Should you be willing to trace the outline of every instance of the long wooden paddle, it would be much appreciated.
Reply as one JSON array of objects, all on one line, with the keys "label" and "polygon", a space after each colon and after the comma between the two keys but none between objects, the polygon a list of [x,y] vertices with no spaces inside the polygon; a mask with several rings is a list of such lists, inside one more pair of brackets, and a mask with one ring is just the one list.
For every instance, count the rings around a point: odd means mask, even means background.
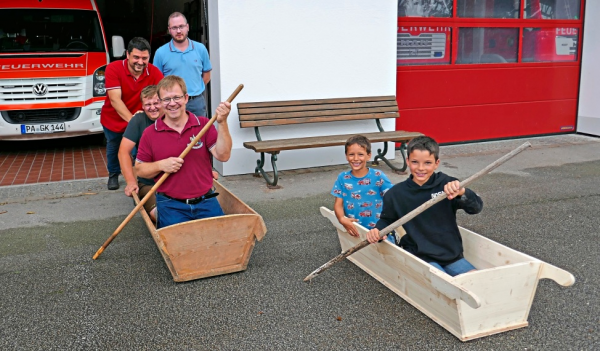
[{"label": "long wooden paddle", "polygon": [[[444,193],[426,202],[385,228],[379,232],[380,239],[384,237],[395,229],[409,221],[435,204],[441,201],[448,196]],[[532,145],[528,141],[520,146],[460,183],[460,188],[463,188],[480,177],[488,173]],[[343,252],[320,267],[304,278],[304,282],[308,282],[317,275],[329,268],[336,263],[341,261],[350,255],[362,249],[370,244],[368,240],[364,240],[353,247]]]},{"label": "long wooden paddle", "polygon": [[[113,233],[98,250],[93,257],[95,261],[100,255],[131,219],[143,206],[160,185],[166,180],[170,173],[164,173],[161,177],[145,196],[137,205],[120,225]],[[199,134],[195,137],[181,154],[178,158],[184,158],[192,148],[215,122],[217,118],[216,112],[206,125],[202,129]],[[243,84],[240,84],[226,101],[231,103],[243,88]]]}]

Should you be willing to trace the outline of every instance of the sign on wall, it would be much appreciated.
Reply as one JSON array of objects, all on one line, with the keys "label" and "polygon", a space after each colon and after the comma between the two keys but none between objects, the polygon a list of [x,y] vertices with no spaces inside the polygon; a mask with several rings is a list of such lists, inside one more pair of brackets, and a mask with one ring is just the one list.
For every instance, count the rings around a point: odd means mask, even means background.
[{"label": "sign on wall", "polygon": [[446,64],[450,63],[450,49],[451,27],[411,26],[413,27],[399,27],[397,35],[397,64],[402,65],[421,64],[419,65],[436,64]]}]

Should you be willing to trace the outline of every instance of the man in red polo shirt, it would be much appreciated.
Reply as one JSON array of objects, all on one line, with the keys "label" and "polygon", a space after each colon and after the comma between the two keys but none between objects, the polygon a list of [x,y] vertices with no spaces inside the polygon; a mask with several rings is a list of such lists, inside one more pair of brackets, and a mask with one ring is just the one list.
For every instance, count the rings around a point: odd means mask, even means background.
[{"label": "man in red polo shirt", "polygon": [[178,157],[207,123],[210,119],[185,111],[188,100],[187,88],[184,81],[181,77],[170,75],[161,80],[157,87],[159,98],[162,102],[165,115],[157,119],[154,124],[145,129],[139,144],[135,168],[138,176],[158,180],[164,172],[171,174],[157,190],[156,198],[157,206],[157,228],[191,220],[224,215],[212,189],[213,181],[210,155],[222,162],[229,160],[232,147],[232,141],[227,122],[231,106],[229,102],[223,102],[216,108],[218,131],[213,124],[188,153],[185,160]]},{"label": "man in red polo shirt", "polygon": [[134,113],[142,109],[140,95],[143,88],[150,85],[155,85],[163,78],[163,74],[156,67],[149,63],[150,53],[150,44],[143,38],[135,37],[128,44],[126,59],[110,63],[107,67],[105,72],[107,96],[101,111],[101,122],[107,142],[107,169],[109,173],[108,190],[115,190],[119,188],[118,176],[121,172],[118,157],[118,152],[122,137],[129,121]]}]

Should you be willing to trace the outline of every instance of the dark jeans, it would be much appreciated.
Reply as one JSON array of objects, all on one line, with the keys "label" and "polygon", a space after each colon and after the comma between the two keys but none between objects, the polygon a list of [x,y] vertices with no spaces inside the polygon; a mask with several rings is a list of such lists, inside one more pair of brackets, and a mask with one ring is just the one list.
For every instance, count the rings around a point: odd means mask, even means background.
[{"label": "dark jeans", "polygon": [[122,139],[123,133],[117,133],[103,127],[105,137],[107,141],[106,145],[107,151],[107,169],[110,174],[121,173],[120,165],[118,158],[118,152],[120,145]]},{"label": "dark jeans", "polygon": [[201,95],[192,100],[192,99],[189,100],[186,106],[186,110],[191,112],[197,116],[201,116],[206,117],[210,119],[210,116],[207,116],[205,97],[204,99],[204,93],[201,94]]}]

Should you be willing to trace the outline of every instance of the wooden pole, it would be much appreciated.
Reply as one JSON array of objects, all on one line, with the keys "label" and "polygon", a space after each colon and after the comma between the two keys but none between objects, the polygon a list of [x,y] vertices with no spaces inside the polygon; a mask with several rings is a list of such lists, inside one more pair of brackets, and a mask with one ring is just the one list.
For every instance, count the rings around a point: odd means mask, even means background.
[{"label": "wooden pole", "polygon": [[[113,233],[98,250],[93,257],[95,261],[106,248],[132,218],[143,206],[161,184],[166,180],[170,173],[164,173],[161,177],[145,196],[137,205]],[[216,113],[202,129],[199,134],[195,137],[181,154],[178,158],[184,158],[192,148],[201,138],[213,124],[216,121],[217,115]],[[243,88],[241,83],[226,101],[231,103]]]},{"label": "wooden pole", "polygon": [[[380,239],[382,238],[397,228],[406,223],[427,209],[446,198],[447,194],[444,193],[424,203],[409,213],[388,226],[379,232]],[[514,150],[494,162],[467,179],[460,183],[460,188],[463,188],[480,177],[490,172],[513,157],[532,145],[528,141]],[[317,275],[329,268],[336,263],[341,261],[350,255],[362,249],[370,244],[368,240],[364,240],[353,247],[343,252],[314,271],[305,278],[304,277],[304,282],[308,282]]]}]

